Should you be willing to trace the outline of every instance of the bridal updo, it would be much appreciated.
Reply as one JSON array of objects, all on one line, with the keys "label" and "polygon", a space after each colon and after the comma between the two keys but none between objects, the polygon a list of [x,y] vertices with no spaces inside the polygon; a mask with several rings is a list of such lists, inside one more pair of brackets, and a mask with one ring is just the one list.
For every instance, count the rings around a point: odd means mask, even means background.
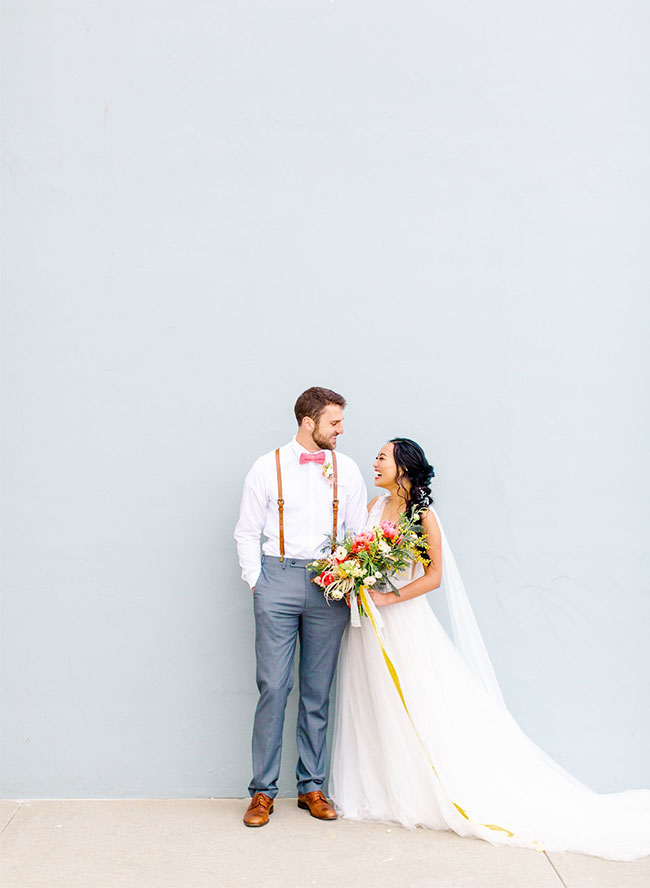
[{"label": "bridal updo", "polygon": [[[425,511],[432,502],[432,497],[430,485],[431,480],[435,475],[433,467],[429,463],[423,450],[415,441],[407,438],[395,438],[390,440],[393,445],[393,457],[398,469],[397,482],[406,501],[406,515]],[[410,492],[403,482],[404,478],[410,482]]]}]

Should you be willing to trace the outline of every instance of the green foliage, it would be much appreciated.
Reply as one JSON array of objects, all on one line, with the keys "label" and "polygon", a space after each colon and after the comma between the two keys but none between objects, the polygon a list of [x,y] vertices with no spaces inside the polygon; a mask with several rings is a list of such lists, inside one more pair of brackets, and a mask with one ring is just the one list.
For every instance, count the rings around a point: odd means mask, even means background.
[{"label": "green foliage", "polygon": [[354,535],[348,533],[342,541],[334,541],[330,535],[328,544],[323,550],[327,555],[313,562],[308,567],[317,574],[312,580],[322,588],[326,599],[339,600],[350,593],[355,594],[362,587],[369,588],[377,584],[390,586],[399,596],[399,592],[391,578],[410,568],[413,562],[428,563],[426,536],[422,529],[419,515],[408,517],[404,514],[397,525],[385,521],[365,532]]}]

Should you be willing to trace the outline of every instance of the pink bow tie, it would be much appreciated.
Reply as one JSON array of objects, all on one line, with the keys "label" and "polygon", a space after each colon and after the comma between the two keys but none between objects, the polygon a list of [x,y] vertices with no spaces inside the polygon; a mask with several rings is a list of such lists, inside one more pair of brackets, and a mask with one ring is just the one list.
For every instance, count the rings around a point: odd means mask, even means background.
[{"label": "pink bow tie", "polygon": [[299,461],[301,465],[310,462],[314,462],[318,464],[325,464],[325,453],[322,451],[315,453],[301,453]]}]

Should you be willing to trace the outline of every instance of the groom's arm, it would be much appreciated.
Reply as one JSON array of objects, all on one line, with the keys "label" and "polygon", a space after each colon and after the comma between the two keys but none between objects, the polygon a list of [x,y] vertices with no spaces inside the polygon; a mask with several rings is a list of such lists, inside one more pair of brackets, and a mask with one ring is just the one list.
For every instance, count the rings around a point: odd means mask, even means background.
[{"label": "groom's arm", "polygon": [[253,589],[261,571],[260,541],[264,526],[266,517],[267,500],[263,474],[257,461],[248,473],[244,483],[239,517],[234,534],[237,545],[238,558],[242,571],[242,579]]},{"label": "groom's arm", "polygon": [[350,494],[346,504],[345,523],[345,530],[355,534],[362,531],[365,525],[367,517],[367,490],[360,471],[354,463],[354,470],[352,478]]}]

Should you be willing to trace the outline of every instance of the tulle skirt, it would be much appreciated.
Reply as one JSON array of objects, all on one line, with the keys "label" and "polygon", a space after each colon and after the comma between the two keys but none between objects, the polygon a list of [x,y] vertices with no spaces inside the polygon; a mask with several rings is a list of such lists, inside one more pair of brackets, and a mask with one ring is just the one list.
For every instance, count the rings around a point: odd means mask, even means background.
[{"label": "tulle skirt", "polygon": [[338,812],[345,818],[399,823],[404,826],[452,830],[461,836],[478,836],[492,843],[558,851],[572,851],[617,860],[630,860],[650,854],[650,791],[641,790],[598,795],[555,764],[522,731],[507,710],[493,702],[467,666],[423,596],[381,608],[385,644],[398,673],[405,700],[417,731],[411,724],[390,675],[369,620],[364,618],[361,627],[346,630],[339,661],[335,727],[329,789]]}]

